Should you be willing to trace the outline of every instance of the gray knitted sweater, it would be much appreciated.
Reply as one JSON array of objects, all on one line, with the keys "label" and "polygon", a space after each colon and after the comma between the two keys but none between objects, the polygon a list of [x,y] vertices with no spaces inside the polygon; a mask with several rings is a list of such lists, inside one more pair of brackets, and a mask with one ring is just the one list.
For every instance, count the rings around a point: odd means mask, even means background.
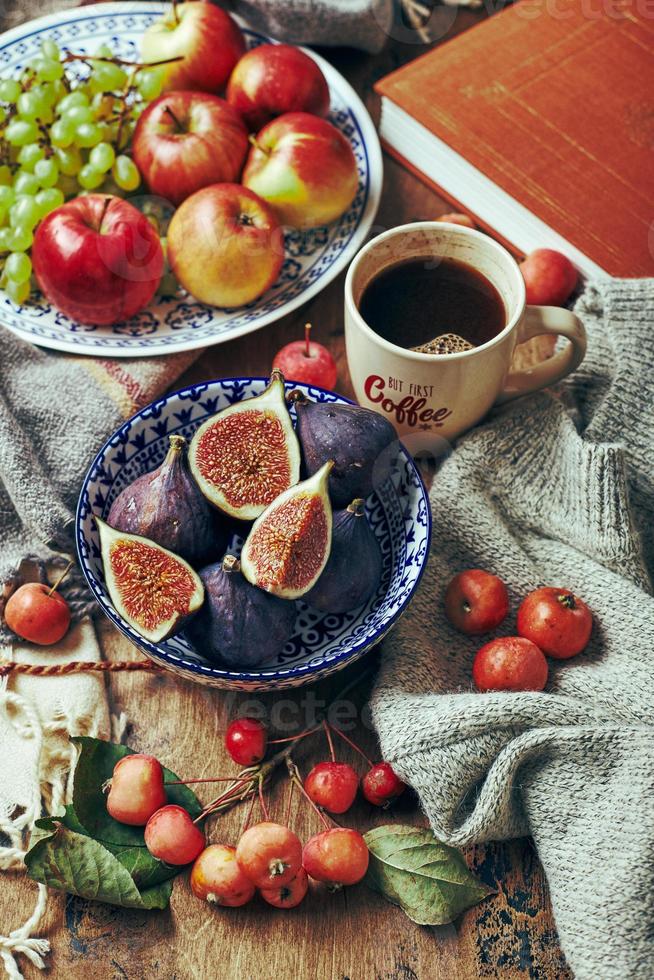
[{"label": "gray knitted sweater", "polygon": [[[654,280],[609,282],[590,288],[576,305],[590,335],[587,359],[556,397],[544,393],[512,404],[464,439],[439,472],[431,493],[434,533],[428,570],[409,612],[388,639],[372,707],[384,756],[417,791],[437,837],[456,845],[532,834],[548,878],[561,944],[578,980],[624,980],[654,976],[654,607],[650,577],[654,563]],[[458,634],[443,617],[443,591],[452,574],[470,566],[497,572],[508,583],[513,610],[497,634],[515,633],[515,611],[522,596],[539,585],[567,586],[586,600],[596,615],[589,648],[572,661],[550,661],[550,680],[544,693],[478,693],[472,690],[470,664],[481,641]]]}]

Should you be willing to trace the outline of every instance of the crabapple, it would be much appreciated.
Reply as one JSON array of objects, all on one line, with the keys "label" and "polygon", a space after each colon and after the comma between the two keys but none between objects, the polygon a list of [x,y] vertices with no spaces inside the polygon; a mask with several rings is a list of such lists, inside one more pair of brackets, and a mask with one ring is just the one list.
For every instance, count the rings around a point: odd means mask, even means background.
[{"label": "crabapple", "polygon": [[277,884],[270,887],[259,889],[260,894],[265,901],[275,907],[284,909],[293,908],[300,904],[308,892],[308,877],[305,869],[301,867],[293,879],[287,883],[281,885]]},{"label": "crabapple", "polygon": [[569,590],[549,587],[544,587],[531,592],[523,601],[517,613],[517,629],[519,634],[536,644],[545,654],[557,659],[567,659],[580,653],[587,645],[592,629],[592,613],[586,604]]},{"label": "crabapple", "polygon": [[206,846],[204,834],[192,821],[188,812],[180,806],[171,804],[163,807],[155,812],[149,819],[144,832],[146,846],[154,857],[170,865],[184,865],[193,862]]},{"label": "crabapple", "polygon": [[406,788],[406,784],[396,775],[389,763],[381,762],[373,766],[365,775],[362,780],[362,791],[364,796],[371,804],[382,807],[388,806],[392,800],[400,796]]},{"label": "crabapple", "polygon": [[10,630],[23,639],[38,645],[51,645],[60,641],[66,633],[70,624],[71,616],[69,605],[63,597],[49,586],[42,583],[25,583],[16,589],[6,602],[4,613],[5,621]]},{"label": "crabapple", "polygon": [[479,569],[469,569],[454,576],[447,587],[445,595],[445,614],[450,623],[461,632],[471,635],[483,633],[496,628],[506,617],[509,607],[509,599],[506,586],[500,578],[486,571]]},{"label": "crabapple", "polygon": [[193,865],[190,880],[191,889],[197,897],[210,903],[230,907],[238,907],[244,905],[252,899],[257,889],[241,870],[236,860],[236,847],[220,844],[212,844],[204,849]]},{"label": "crabapple", "polygon": [[264,821],[246,830],[239,841],[236,850],[236,859],[242,871],[254,884],[257,888],[266,888],[286,884],[294,878],[302,865],[302,845],[296,834],[286,826],[269,821]]},{"label": "crabapple", "polygon": [[363,878],[367,871],[369,860],[369,850],[363,837],[357,830],[338,827],[321,832],[310,839],[304,847],[302,863],[308,874],[315,879],[335,886],[355,884]]},{"label": "crabapple", "polygon": [[267,744],[267,731],[263,723],[256,719],[250,718],[243,718],[234,720],[228,727],[225,737],[225,747],[232,759],[239,765],[248,766],[258,764],[265,756]]},{"label": "crabapple", "polygon": [[350,765],[333,761],[317,763],[305,778],[304,787],[311,800],[329,812],[339,814],[346,812],[351,806],[355,799],[358,786],[359,778],[354,769]]},{"label": "crabapple", "polygon": [[145,754],[131,754],[121,758],[114,768],[107,800],[107,810],[110,816],[121,823],[136,826],[145,826],[152,815],[166,804],[167,800],[164,784],[164,774],[160,763],[156,758]]},{"label": "crabapple", "polygon": [[546,659],[539,647],[529,640],[519,636],[497,638],[481,647],[475,656],[472,673],[475,685],[481,691],[541,691],[545,686],[548,675],[548,668]]}]

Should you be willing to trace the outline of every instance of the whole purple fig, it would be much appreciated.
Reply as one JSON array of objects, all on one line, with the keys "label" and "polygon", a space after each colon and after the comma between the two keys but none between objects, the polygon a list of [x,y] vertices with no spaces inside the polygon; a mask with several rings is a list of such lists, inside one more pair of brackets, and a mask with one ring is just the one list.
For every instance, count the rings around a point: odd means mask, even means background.
[{"label": "whole purple fig", "polygon": [[205,602],[200,612],[189,625],[187,633],[198,652],[209,659],[231,667],[252,668],[277,657],[293,634],[296,616],[295,604],[267,593],[250,584],[242,575],[238,559],[229,553],[222,560],[201,570],[200,576],[205,588]]},{"label": "whole purple fig", "polygon": [[325,568],[314,587],[303,598],[316,609],[329,613],[342,613],[358,607],[368,600],[376,591],[380,583],[382,570],[382,557],[379,543],[366,518],[364,501],[356,498],[346,509],[334,513],[333,520],[331,553]]},{"label": "whole purple fig", "polygon": [[163,462],[157,469],[138,478],[120,494],[112,504],[107,520],[110,526],[121,531],[146,537],[195,565],[205,562],[222,551],[225,544],[225,536],[220,524],[220,519],[201,493],[187,468],[185,438],[171,434],[169,450]]},{"label": "whole purple fig", "polygon": [[297,429],[307,473],[311,476],[329,460],[335,462],[329,480],[329,494],[334,506],[343,508],[355,498],[365,498],[388,477],[395,456],[394,445],[398,438],[391,423],[377,412],[355,405],[311,401],[298,391],[291,394],[295,404],[298,422]]}]

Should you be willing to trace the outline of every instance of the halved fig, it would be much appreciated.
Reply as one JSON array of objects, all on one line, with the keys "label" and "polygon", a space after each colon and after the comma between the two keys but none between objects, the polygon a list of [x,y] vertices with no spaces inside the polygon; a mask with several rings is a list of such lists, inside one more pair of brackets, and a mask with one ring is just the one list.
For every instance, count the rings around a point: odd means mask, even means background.
[{"label": "halved fig", "polygon": [[149,539],[194,564],[201,564],[222,552],[226,542],[224,533],[220,527],[220,515],[210,505],[198,488],[187,467],[186,441],[181,435],[170,435],[169,450],[162,464],[156,469],[140,477],[122,491],[112,504],[108,517],[108,523],[112,528]]},{"label": "halved fig", "polygon": [[200,578],[186,561],[152,541],[143,537],[116,530],[96,517],[107,590],[117,612],[143,637],[155,643],[166,639],[180,630],[191,616],[202,606],[204,599],[204,587]]},{"label": "halved fig", "polygon": [[397,436],[391,423],[377,412],[355,405],[336,403],[312,402],[300,390],[291,392],[289,398],[295,405],[298,423],[298,433],[306,470],[310,474],[317,472],[329,458],[335,462],[329,482],[329,492],[333,505],[338,508],[346,507],[354,498],[365,498],[389,476],[396,455],[395,446]]},{"label": "halved fig", "polygon": [[243,547],[241,558],[241,570],[251,584],[286,599],[298,599],[311,589],[324,569],[330,554],[332,530],[332,511],[327,488],[329,476],[333,463],[329,460],[315,475],[283,492],[255,522]]},{"label": "halved fig", "polygon": [[189,449],[189,465],[200,490],[213,505],[233,517],[242,520],[252,520],[258,517],[275,498],[298,481],[300,466],[300,447],[286,406],[284,380],[280,372],[273,371],[269,385],[261,395],[231,405],[206,421],[195,433]]}]

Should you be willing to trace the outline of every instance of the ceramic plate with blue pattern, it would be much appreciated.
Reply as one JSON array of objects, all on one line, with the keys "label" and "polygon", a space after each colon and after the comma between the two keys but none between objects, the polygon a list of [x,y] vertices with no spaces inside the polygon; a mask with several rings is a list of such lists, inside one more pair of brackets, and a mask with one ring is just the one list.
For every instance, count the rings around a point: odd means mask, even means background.
[{"label": "ceramic plate with blue pattern", "polygon": [[[24,306],[17,306],[0,289],[0,322],[22,338],[42,346],[74,353],[116,357],[148,356],[185,351],[226,341],[263,327],[308,301],[323,289],[346,266],[366,240],[378,207],[384,171],[378,136],[365,107],[350,85],[326,60],[307,50],[320,66],[328,82],[331,96],[330,120],[350,141],[357,161],[360,187],[349,210],[336,223],[306,232],[288,231],[285,240],[285,262],[277,283],[255,302],[239,309],[222,310],[202,305],[181,290],[175,296],[161,297],[127,321],[108,326],[85,326],[68,319],[36,292]],[[128,59],[138,58],[140,38],[149,25],[161,17],[168,4],[132,2],[95,5],[61,12],[24,24],[0,37],[0,76],[15,74],[36,54],[45,37],[74,52],[92,52],[106,42],[116,54]],[[248,47],[253,47],[270,39],[243,27]]]},{"label": "ceramic plate with blue pattern", "polygon": [[[99,451],[85,479],[78,504],[76,530],[79,559],[87,581],[104,612],[121,631],[147,655],[185,678],[216,687],[256,691],[297,687],[330,674],[355,661],[383,638],[407,607],[421,578],[428,556],[431,528],[430,508],[423,482],[409,453],[398,443],[391,474],[366,500],[366,516],[379,541],[383,558],[383,573],[378,590],[366,604],[345,614],[324,614],[299,601],[294,635],[278,657],[255,670],[239,671],[210,662],[182,634],[155,645],[142,638],[115,610],[106,591],[97,530],[92,515],[106,519],[115,497],[136,478],[162,464],[172,433],[190,439],[198,426],[217,411],[263,392],[268,380],[260,378],[235,378],[197,384],[159,399],[122,425]],[[311,399],[322,402],[347,402],[340,395],[318,388],[290,383],[286,388],[299,388]],[[238,553],[243,540],[235,535],[228,548]]]}]

